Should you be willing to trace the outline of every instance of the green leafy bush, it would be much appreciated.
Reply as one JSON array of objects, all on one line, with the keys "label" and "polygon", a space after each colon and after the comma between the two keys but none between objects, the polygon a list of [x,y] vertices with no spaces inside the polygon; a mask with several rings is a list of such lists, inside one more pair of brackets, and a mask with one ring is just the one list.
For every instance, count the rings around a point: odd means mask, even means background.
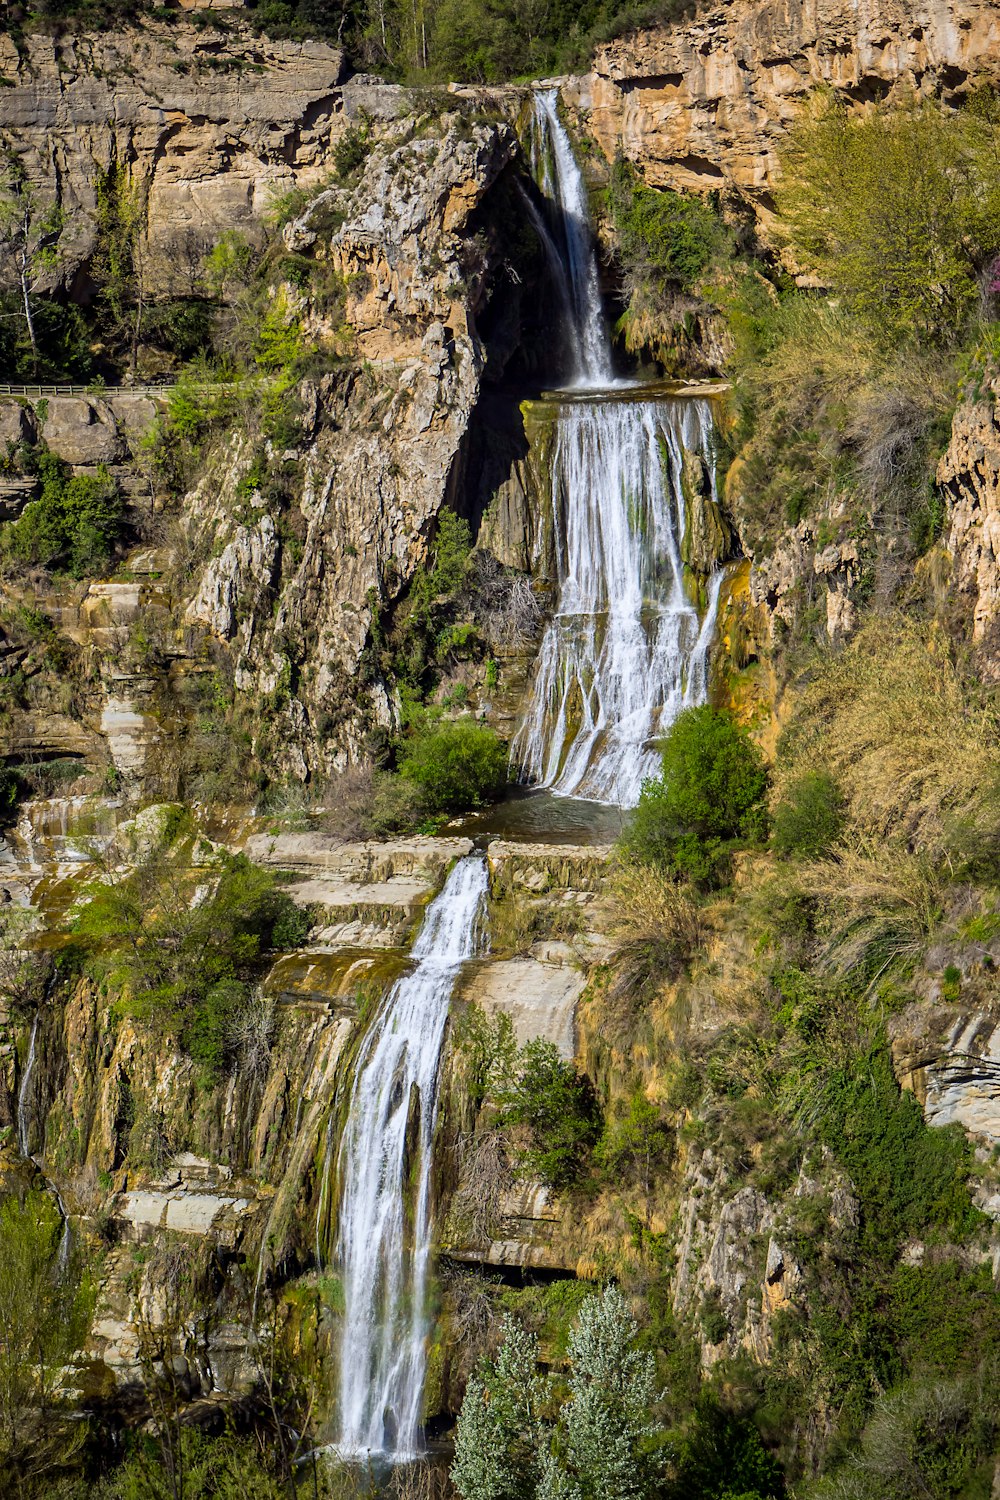
[{"label": "green leafy bush", "polygon": [[47,450],[37,456],[36,468],[41,487],[39,498],[28,503],[19,518],[3,528],[3,545],[11,556],[50,568],[64,568],[77,578],[98,574],[107,568],[125,531],[125,507],[120,491],[105,467],[94,476],[73,475],[69,465]]},{"label": "green leafy bush", "polygon": [[615,226],[619,252],[631,276],[644,288],[647,296],[655,300],[669,283],[688,290],[729,246],[725,225],[702,198],[645,186],[632,166],[621,156],[613,164],[606,200]]},{"label": "green leafy bush", "polygon": [[275,875],[252,865],[243,855],[220,854],[214,870],[200,871],[202,883],[215,877],[210,894],[196,903],[190,874],[179,853],[171,856],[159,848],[123,877],[112,872],[96,883],[73,925],[76,954],[96,976],[113,978],[132,1013],[176,1034],[187,1051],[212,1075],[229,1063],[229,1027],[244,999],[259,960],[272,948],[297,946],[307,935],[312,919],[278,885]]},{"label": "green leafy bush", "polygon": [[774,811],[772,822],[772,845],[778,854],[817,857],[827,853],[840,837],[844,826],[843,800],[835,779],[826,772],[806,772],[794,779],[787,788]]},{"label": "green leafy bush", "polygon": [[590,1081],[562,1058],[553,1043],[539,1039],[529,1042],[519,1054],[512,1079],[497,1091],[500,1126],[524,1137],[518,1155],[520,1168],[555,1189],[566,1188],[576,1179],[586,1163],[600,1133],[600,1114]]},{"label": "green leafy bush", "polygon": [[954,337],[979,299],[979,274],[1000,250],[1000,194],[995,165],[1000,132],[1000,116],[994,96],[984,91],[959,111],[933,101],[916,101],[904,109],[893,103],[858,115],[838,103],[794,127],[783,155],[778,207],[798,262],[823,276],[872,330],[889,339],[945,342]]},{"label": "green leafy bush", "polygon": [[761,753],[729,713],[706,705],[684,711],[670,729],[663,746],[663,775],[646,782],[621,844],[624,854],[633,860],[709,887],[723,883],[729,872],[732,850],[739,843],[759,839],[767,829],[764,803],[769,777]]},{"label": "green leafy bush", "polygon": [[469,717],[451,721],[428,721],[406,742],[399,769],[402,776],[419,788],[427,808],[432,813],[453,812],[482,806],[501,797],[507,784],[507,750],[494,731]]}]

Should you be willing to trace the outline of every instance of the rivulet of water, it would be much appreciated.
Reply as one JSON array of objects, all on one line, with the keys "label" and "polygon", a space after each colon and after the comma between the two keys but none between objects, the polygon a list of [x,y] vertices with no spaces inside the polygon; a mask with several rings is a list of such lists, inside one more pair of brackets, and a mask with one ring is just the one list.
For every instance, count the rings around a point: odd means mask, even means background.
[{"label": "rivulet of water", "polygon": [[700,614],[680,557],[686,517],[681,477],[685,453],[709,454],[712,412],[707,399],[622,399],[612,401],[566,401],[557,419],[552,469],[551,504],[558,591],[556,610],[546,629],[535,668],[530,701],[513,740],[512,757],[526,779],[558,792],[627,807],[636,804],[643,780],[659,768],[655,743],[682,709],[706,699],[707,664],[722,576],[711,578]]},{"label": "rivulet of water", "polygon": [[485,858],[473,854],[455,864],[441,893],[429,907],[412,952],[415,967],[392,987],[368,1031],[357,1061],[348,1119],[339,1150],[338,1177],[342,1184],[336,1260],[341,1277],[345,1307],[339,1369],[337,1450],[344,1456],[384,1455],[395,1460],[411,1457],[419,1450],[428,1329],[427,1293],[432,1243],[431,1168],[441,1054],[452,988],[463,963],[481,950],[487,875]]}]

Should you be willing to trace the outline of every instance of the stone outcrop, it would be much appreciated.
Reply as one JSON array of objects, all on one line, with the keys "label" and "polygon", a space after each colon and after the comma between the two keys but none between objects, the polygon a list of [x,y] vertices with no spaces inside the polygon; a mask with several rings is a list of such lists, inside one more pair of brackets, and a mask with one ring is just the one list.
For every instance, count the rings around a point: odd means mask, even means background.
[{"label": "stone outcrop", "polygon": [[893,1067],[902,1085],[914,1092],[929,1123],[939,1125],[958,1123],[977,1140],[992,1147],[1000,1143],[1000,1018],[984,1009],[942,1005],[911,1006],[892,1021]]},{"label": "stone outcrop", "polygon": [[244,436],[237,436],[184,502],[183,524],[194,556],[205,559],[191,580],[185,619],[225,644],[235,667],[236,686],[259,703],[274,695],[293,669],[298,691],[287,696],[274,723],[285,773],[298,777],[353,757],[367,725],[392,722],[391,700],[378,682],[359,690],[358,674],[377,608],[387,608],[424,560],[436,518],[453,485],[487,353],[476,332],[476,314],[484,293],[485,260],[471,268],[472,219],[515,154],[516,140],[507,125],[470,126],[451,116],[427,139],[375,146],[357,188],[335,190],[335,207],[345,222],[332,234],[317,228],[330,204],[324,197],[287,230],[288,245],[328,258],[347,281],[347,314],[365,368],[355,364],[303,390],[303,403],[313,420],[295,457],[303,473],[296,504],[301,518],[300,543],[282,547],[264,495],[240,495],[254,451]]},{"label": "stone outcrop", "polygon": [[950,585],[970,605],[973,640],[982,643],[1000,614],[1000,406],[1000,379],[993,379],[978,400],[966,400],[958,407],[953,421],[951,441],[939,465],[937,479],[947,504],[944,543],[951,562]]},{"label": "stone outcrop", "polygon": [[591,75],[577,89],[578,103],[589,112],[590,128],[609,159],[621,148],[650,184],[700,192],[732,190],[767,220],[781,142],[789,123],[803,112],[814,90],[827,86],[858,106],[884,98],[893,89],[952,96],[996,68],[1000,41],[1000,4],[993,0],[755,0],[736,0],[702,7],[696,17],[637,31],[598,48]]}]

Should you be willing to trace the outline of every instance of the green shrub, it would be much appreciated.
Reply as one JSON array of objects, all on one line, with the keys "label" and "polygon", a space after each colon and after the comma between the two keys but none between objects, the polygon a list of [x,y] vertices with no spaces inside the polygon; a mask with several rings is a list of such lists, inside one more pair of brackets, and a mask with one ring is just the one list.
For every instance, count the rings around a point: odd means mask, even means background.
[{"label": "green shrub", "polygon": [[453,812],[482,806],[502,796],[507,783],[507,750],[494,731],[469,717],[451,721],[429,721],[405,743],[399,773],[418,788],[429,811],[434,813]]},{"label": "green shrub", "polygon": [[562,1058],[554,1044],[540,1039],[528,1043],[518,1056],[512,1080],[498,1091],[499,1122],[504,1129],[523,1132],[525,1139],[517,1157],[522,1170],[556,1190],[567,1187],[581,1174],[600,1133],[600,1114],[590,1081]]},{"label": "green shrub", "polygon": [[835,779],[826,772],[807,772],[792,780],[774,811],[772,822],[772,845],[778,854],[816,858],[827,853],[840,837],[844,826],[843,801]]},{"label": "green shrub", "polygon": [[995,99],[984,93],[960,111],[934,101],[915,101],[901,108],[894,102],[860,115],[837,103],[795,126],[783,154],[778,206],[798,263],[822,275],[874,332],[892,340],[950,340],[979,301],[979,273],[1000,250],[1000,193],[995,166],[1000,124]]},{"label": "green shrub", "polygon": [[106,570],[125,531],[125,508],[121,494],[106,468],[102,467],[95,476],[73,475],[69,465],[46,450],[36,458],[37,474],[42,486],[39,498],[30,502],[17,520],[4,527],[3,542],[10,555],[49,568],[64,568],[79,579]]},{"label": "green shrub", "polygon": [[645,186],[633,167],[620,155],[614,163],[607,193],[607,202],[617,234],[619,252],[629,273],[654,300],[663,293],[668,283],[688,290],[729,245],[725,225],[702,198]]},{"label": "green shrub", "polygon": [[761,753],[729,713],[707,705],[682,712],[671,728],[663,746],[663,775],[646,782],[621,844],[624,854],[633,860],[709,887],[723,883],[728,875],[734,845],[762,837],[766,827],[764,801],[769,778]]},{"label": "green shrub", "polygon": [[229,1026],[263,957],[273,948],[299,945],[306,937],[312,918],[278,887],[275,875],[252,865],[243,855],[220,855],[214,869],[200,871],[202,881],[214,879],[214,887],[206,898],[193,905],[191,878],[181,852],[172,855],[161,848],[150,853],[129,875],[97,881],[73,925],[76,955],[96,977],[114,979],[130,1012],[177,1035],[181,1043],[209,1074],[218,1073],[229,1060]]},{"label": "green shrub", "polygon": [[363,165],[368,155],[369,147],[367,132],[349,125],[336,144],[333,153],[335,170],[341,181],[345,181],[353,176]]}]

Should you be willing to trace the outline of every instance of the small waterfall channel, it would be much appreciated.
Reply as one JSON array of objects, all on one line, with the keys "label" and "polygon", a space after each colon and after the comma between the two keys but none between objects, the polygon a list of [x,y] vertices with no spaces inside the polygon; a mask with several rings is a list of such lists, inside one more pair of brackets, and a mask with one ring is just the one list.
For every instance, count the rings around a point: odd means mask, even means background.
[{"label": "small waterfall channel", "polygon": [[368,1031],[357,1061],[347,1123],[340,1147],[338,1177],[342,1184],[336,1257],[345,1305],[339,1372],[337,1451],[347,1458],[380,1455],[395,1461],[414,1457],[419,1450],[429,1320],[427,1298],[432,1242],[431,1169],[441,1055],[450,999],[460,968],[484,945],[483,914],[487,883],[486,860],[471,854],[454,865],[441,892],[430,905],[412,951],[414,967],[393,985]]},{"label": "small waterfall channel", "polygon": [[706,464],[713,500],[717,499],[711,454],[712,414],[709,400],[656,394],[615,380],[600,299],[597,262],[583,178],[559,115],[556,89],[535,93],[531,125],[531,160],[536,181],[549,206],[548,244],[561,250],[560,302],[571,310],[574,377],[558,399],[549,495],[558,598],[536,661],[530,699],[512,742],[512,760],[526,780],[559,793],[627,807],[637,802],[643,779],[657,771],[656,742],[683,708],[702,702],[707,694],[707,666],[722,578],[721,570],[708,581],[699,611],[698,590],[683,564],[685,454],[695,454]]}]

